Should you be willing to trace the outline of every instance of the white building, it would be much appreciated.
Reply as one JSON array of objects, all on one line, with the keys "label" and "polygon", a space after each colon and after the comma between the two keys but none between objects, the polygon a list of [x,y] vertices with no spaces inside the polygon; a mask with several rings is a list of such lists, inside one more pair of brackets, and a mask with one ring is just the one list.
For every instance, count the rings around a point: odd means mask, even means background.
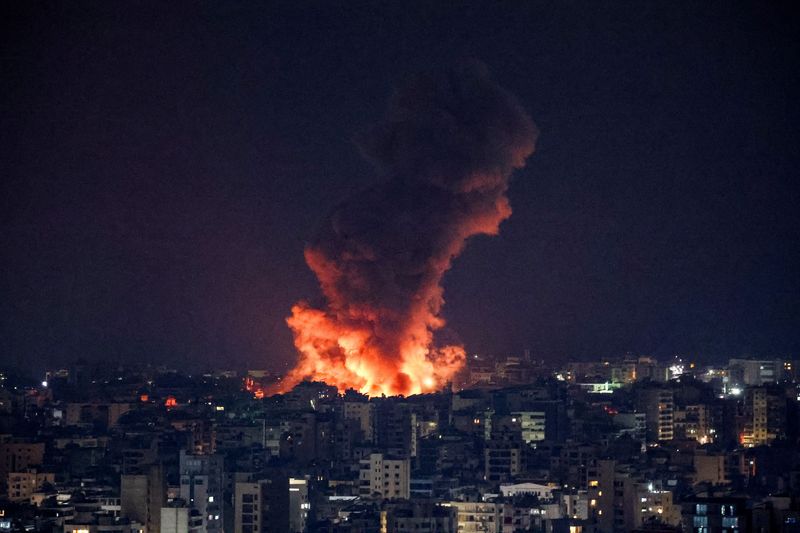
[{"label": "white building", "polygon": [[766,384],[779,382],[783,379],[786,367],[786,361],[779,359],[755,360],[734,358],[729,360],[728,369],[728,382],[729,388],[735,387],[758,386]]},{"label": "white building", "polygon": [[550,500],[552,497],[553,488],[547,485],[543,485],[534,483],[519,483],[515,484],[500,484],[500,491],[504,497],[512,497],[518,495],[529,494],[537,496],[541,500]]},{"label": "white building", "polygon": [[359,483],[359,494],[363,497],[377,497],[386,499],[395,498],[409,499],[410,495],[410,465],[408,459],[391,458],[382,454],[373,453],[366,459],[360,460]]},{"label": "white building", "polygon": [[193,533],[201,531],[204,522],[198,511],[192,509],[186,506],[174,506],[162,507],[160,511],[160,533]]}]

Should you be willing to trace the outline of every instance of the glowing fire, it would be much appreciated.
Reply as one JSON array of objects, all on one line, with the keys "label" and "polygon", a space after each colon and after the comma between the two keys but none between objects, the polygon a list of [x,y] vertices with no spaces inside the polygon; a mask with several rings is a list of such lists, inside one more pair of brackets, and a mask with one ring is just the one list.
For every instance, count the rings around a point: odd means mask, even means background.
[{"label": "glowing fire", "polygon": [[534,148],[536,128],[514,98],[491,81],[484,68],[472,66],[438,77],[419,79],[396,94],[387,119],[361,147],[381,168],[386,180],[344,201],[333,213],[319,238],[305,248],[305,260],[319,281],[327,305],[318,306],[302,301],[293,306],[288,322],[300,357],[296,366],[269,393],[287,391],[304,379],[323,381],[343,391],[352,388],[371,396],[426,393],[443,388],[461,370],[465,360],[465,349],[457,344],[440,345],[433,336],[446,324],[440,314],[444,301],[441,280],[471,236],[498,234],[500,223],[512,214],[506,193],[512,169],[521,167]]},{"label": "glowing fire", "polygon": [[[399,332],[398,337],[403,338],[398,347],[399,357],[381,352],[370,329],[381,328],[380,324],[368,322],[362,325],[346,326],[344,321],[301,303],[293,307],[291,317],[287,320],[295,335],[295,344],[301,355],[301,361],[284,380],[283,391],[308,375],[335,386],[341,391],[351,388],[372,396],[378,395],[415,394],[437,390],[449,381],[462,368],[465,357],[464,349],[460,346],[448,346],[436,349],[430,348],[431,330],[422,323],[423,329],[416,335],[410,331]],[[439,320],[436,325],[443,325],[443,321]]]}]

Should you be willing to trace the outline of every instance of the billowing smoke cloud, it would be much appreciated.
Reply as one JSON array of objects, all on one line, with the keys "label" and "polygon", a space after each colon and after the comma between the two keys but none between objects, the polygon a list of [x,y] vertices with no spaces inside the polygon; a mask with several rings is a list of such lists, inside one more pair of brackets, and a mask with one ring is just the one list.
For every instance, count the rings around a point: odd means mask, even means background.
[{"label": "billowing smoke cloud", "polygon": [[463,367],[465,351],[460,345],[437,346],[433,334],[445,324],[440,314],[444,302],[441,279],[470,236],[481,234],[496,235],[501,222],[512,214],[506,194],[512,169],[522,167],[534,148],[538,131],[517,100],[493,81],[483,65],[469,63],[444,74],[419,76],[400,89],[392,98],[385,121],[374,128],[361,142],[362,151],[380,167],[381,183],[350,198],[337,207],[316,240],[305,249],[305,259],[318,278],[327,304],[321,308],[299,301],[286,321],[293,331],[300,356],[297,365],[282,381],[280,389],[285,391],[304,379],[324,381],[341,389],[354,388],[370,395],[411,394],[436,390]]}]

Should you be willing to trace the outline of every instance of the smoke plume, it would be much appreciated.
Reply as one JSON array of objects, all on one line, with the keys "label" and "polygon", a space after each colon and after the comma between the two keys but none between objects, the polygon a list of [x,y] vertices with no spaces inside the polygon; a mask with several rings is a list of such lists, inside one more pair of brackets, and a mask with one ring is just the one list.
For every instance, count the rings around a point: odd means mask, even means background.
[{"label": "smoke plume", "polygon": [[295,305],[287,322],[293,332],[300,360],[279,385],[283,392],[305,379],[324,381],[341,389],[353,388],[370,395],[414,394],[439,389],[463,367],[466,351],[459,345],[438,346],[433,335],[446,324],[440,314],[444,303],[441,279],[472,235],[497,235],[500,223],[512,214],[506,194],[512,170],[522,167],[534,148],[538,130],[516,99],[493,81],[484,66],[470,63],[443,74],[418,76],[397,91],[390,102],[386,118],[363,138],[359,145],[367,157],[376,163],[381,175],[381,183],[350,198],[336,208],[315,241],[305,247],[305,260],[318,278],[326,305],[318,307],[302,300]]}]

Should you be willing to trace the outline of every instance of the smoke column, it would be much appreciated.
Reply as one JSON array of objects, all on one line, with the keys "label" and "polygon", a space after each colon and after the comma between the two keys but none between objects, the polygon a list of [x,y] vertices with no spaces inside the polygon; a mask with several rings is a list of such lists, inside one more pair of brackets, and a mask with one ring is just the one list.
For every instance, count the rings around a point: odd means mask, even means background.
[{"label": "smoke column", "polygon": [[285,392],[304,379],[324,381],[341,389],[353,388],[369,395],[415,394],[439,389],[463,367],[466,351],[459,345],[438,346],[433,335],[446,324],[439,314],[444,303],[441,279],[472,235],[497,235],[500,223],[512,214],[506,194],[512,170],[522,167],[536,145],[537,129],[516,99],[493,81],[482,64],[468,64],[443,74],[418,76],[397,91],[390,102],[386,118],[363,138],[359,145],[366,156],[377,164],[382,182],[344,201],[330,216],[316,240],[305,248],[305,260],[318,278],[326,305],[318,307],[304,301],[296,303],[288,320],[299,355],[298,363],[284,378],[277,390]]}]

